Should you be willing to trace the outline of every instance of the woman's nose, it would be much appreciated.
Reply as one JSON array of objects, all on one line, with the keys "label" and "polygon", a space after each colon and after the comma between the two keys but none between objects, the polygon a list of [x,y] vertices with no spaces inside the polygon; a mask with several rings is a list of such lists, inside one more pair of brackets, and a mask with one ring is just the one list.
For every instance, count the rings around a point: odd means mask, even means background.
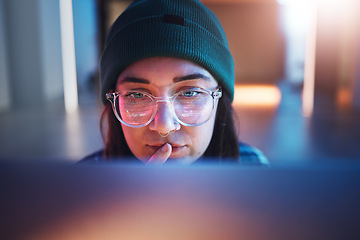
[{"label": "woman's nose", "polygon": [[159,132],[160,134],[165,135],[170,132],[175,131],[180,129],[180,125],[175,118],[172,108],[171,103],[167,101],[163,101],[165,102],[158,102],[157,104],[157,108],[154,119],[153,120],[149,125],[149,129],[155,131]]}]

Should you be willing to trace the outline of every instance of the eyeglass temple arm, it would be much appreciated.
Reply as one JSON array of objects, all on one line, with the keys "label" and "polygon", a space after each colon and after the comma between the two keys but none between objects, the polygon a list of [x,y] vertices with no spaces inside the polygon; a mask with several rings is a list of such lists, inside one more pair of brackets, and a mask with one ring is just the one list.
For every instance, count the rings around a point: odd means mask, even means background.
[{"label": "eyeglass temple arm", "polygon": [[113,100],[115,96],[114,97],[114,93],[106,93],[106,95],[105,95],[107,100],[111,101],[112,100]]},{"label": "eyeglass temple arm", "polygon": [[212,93],[213,98],[217,99],[215,98],[221,98],[222,96],[222,89],[220,88],[218,89]]}]

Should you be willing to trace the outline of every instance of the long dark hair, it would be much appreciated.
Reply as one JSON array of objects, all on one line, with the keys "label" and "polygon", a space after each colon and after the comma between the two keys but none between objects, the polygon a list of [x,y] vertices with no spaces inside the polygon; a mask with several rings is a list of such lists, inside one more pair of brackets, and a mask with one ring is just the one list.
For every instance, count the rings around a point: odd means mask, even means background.
[{"label": "long dark hair", "polygon": [[[237,161],[239,157],[238,131],[233,121],[238,119],[234,113],[229,95],[224,91],[222,96],[219,100],[214,129],[212,138],[208,147],[200,161]],[[100,127],[105,144],[104,153],[104,159],[114,159],[121,160],[121,157],[129,158],[129,157],[133,158],[134,156],[129,148],[125,139],[121,125],[114,115],[110,102],[105,105],[101,118]]]}]

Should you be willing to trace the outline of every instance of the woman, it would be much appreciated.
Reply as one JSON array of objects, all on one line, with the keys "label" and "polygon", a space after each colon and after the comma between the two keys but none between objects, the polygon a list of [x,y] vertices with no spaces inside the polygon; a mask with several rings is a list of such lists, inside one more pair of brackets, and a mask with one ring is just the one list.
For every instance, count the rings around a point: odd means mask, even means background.
[{"label": "woman", "polygon": [[100,72],[102,85],[101,94],[105,106],[102,117],[102,123],[107,119],[107,130],[105,136],[105,149],[86,158],[91,161],[116,160],[135,158],[145,163],[154,163],[177,162],[190,163],[204,161],[231,161],[261,164],[266,163],[266,159],[258,150],[243,144],[239,144],[233,120],[233,112],[231,104],[234,92],[234,65],[223,28],[214,14],[197,0],[135,0],[118,18],[110,29],[100,63]]}]

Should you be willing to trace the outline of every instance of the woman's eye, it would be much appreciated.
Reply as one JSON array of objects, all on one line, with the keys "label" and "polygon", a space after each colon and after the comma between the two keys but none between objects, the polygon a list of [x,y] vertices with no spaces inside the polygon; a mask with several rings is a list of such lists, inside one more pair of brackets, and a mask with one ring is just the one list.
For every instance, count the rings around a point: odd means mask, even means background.
[{"label": "woman's eye", "polygon": [[128,98],[132,98],[139,99],[144,97],[145,95],[143,93],[137,92],[128,92],[124,95]]},{"label": "woman's eye", "polygon": [[198,94],[200,93],[196,91],[186,91],[181,94],[185,97],[193,97],[197,95]]}]

